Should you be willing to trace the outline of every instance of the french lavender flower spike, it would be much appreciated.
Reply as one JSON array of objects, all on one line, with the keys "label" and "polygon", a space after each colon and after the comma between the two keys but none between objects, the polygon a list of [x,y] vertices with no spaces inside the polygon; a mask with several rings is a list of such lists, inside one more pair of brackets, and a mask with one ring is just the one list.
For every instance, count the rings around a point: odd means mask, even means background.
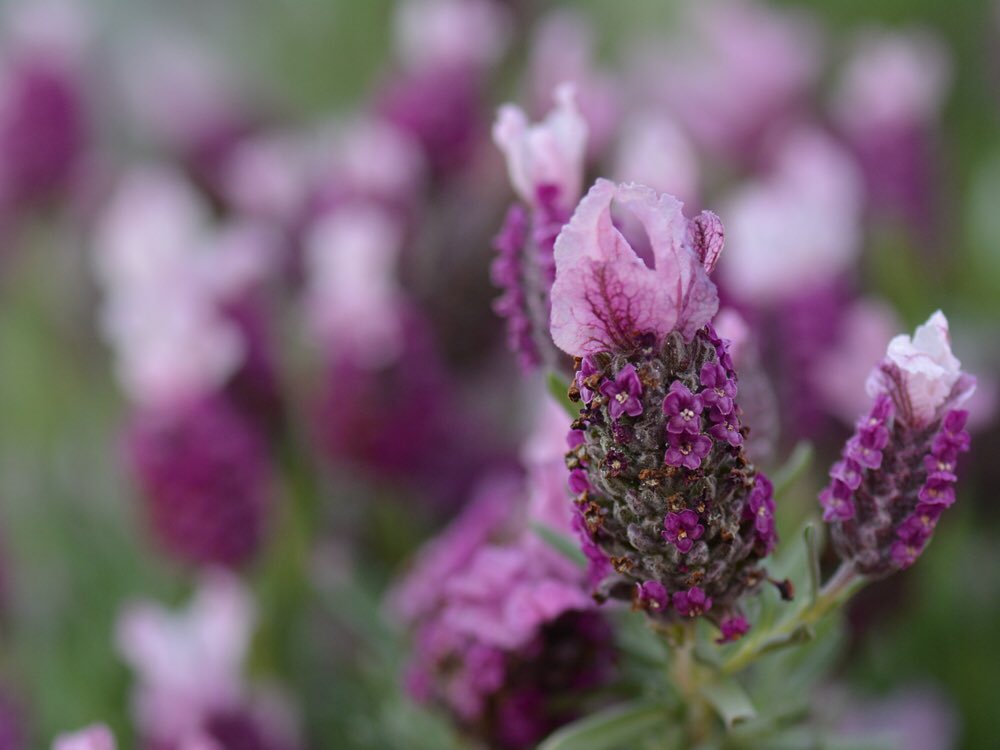
[{"label": "french lavender flower spike", "polygon": [[[726,341],[719,337],[710,323],[718,308],[718,291],[708,275],[720,254],[724,237],[720,220],[710,212],[688,221],[678,200],[636,184],[617,185],[602,178],[590,189],[555,242],[556,277],[552,290],[551,332],[556,345],[576,359],[576,377],[569,396],[581,406],[573,427],[567,459],[580,536],[598,599],[629,600],[668,632],[701,616],[719,626],[719,642],[737,640],[751,627],[741,609],[740,599],[769,578],[760,563],[776,545],[772,483],[749,462],[743,446],[749,430],[741,424],[736,375]],[[612,202],[641,223],[652,244],[653,268],[640,259],[612,221]]]},{"label": "french lavender flower spike", "polygon": [[969,450],[970,438],[964,428],[968,413],[960,408],[975,390],[975,378],[963,372],[959,361],[951,352],[947,319],[939,310],[911,336],[900,335],[890,341],[885,358],[875,367],[866,385],[873,402],[870,412],[859,420],[839,459],[830,470],[830,483],[819,497],[837,554],[853,573],[879,579],[913,564],[925,548],[943,511],[955,502],[956,463],[960,453]]}]

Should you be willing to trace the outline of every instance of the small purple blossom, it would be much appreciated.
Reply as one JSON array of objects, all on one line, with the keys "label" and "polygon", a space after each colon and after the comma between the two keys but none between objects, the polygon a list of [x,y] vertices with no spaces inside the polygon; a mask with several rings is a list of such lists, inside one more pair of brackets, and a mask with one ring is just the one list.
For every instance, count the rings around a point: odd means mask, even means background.
[{"label": "small purple blossom", "polygon": [[830,486],[822,491],[819,496],[819,501],[824,509],[823,520],[828,522],[835,521],[847,521],[854,518],[855,512],[851,491],[849,486],[840,480],[834,479]]},{"label": "small purple blossom", "polygon": [[678,434],[686,432],[696,434],[701,431],[701,420],[700,416],[703,410],[703,403],[701,397],[692,393],[681,381],[674,381],[662,405],[664,415],[668,417],[666,428],[668,432]]},{"label": "small purple blossom", "polygon": [[716,410],[719,414],[728,415],[732,413],[737,390],[735,382],[730,378],[723,367],[716,362],[706,362],[703,366],[700,373],[700,381],[702,388],[699,394],[704,404]]},{"label": "small purple blossom", "polygon": [[727,443],[733,447],[740,447],[743,443],[743,436],[740,430],[741,425],[735,414],[719,415],[713,411],[713,419],[719,420],[708,429],[708,433],[718,441]]},{"label": "small purple blossom", "polygon": [[694,542],[702,536],[705,530],[704,526],[700,523],[698,514],[689,509],[687,509],[679,513],[669,511],[664,520],[664,530],[661,534],[665,540],[672,544],[683,554],[690,552]]},{"label": "small purple blossom", "polygon": [[769,479],[763,474],[758,474],[754,487],[748,496],[746,508],[744,512],[744,520],[753,520],[756,537],[765,555],[770,553],[776,545],[778,540],[775,523],[775,504],[773,496],[773,486]]},{"label": "small purple blossom", "polygon": [[579,494],[590,489],[590,484],[585,471],[579,468],[571,471],[569,478],[569,489],[575,494]]},{"label": "small purple blossom", "polygon": [[721,644],[736,641],[749,631],[750,626],[746,619],[740,615],[734,616],[727,616],[719,624],[721,634],[720,638],[716,639],[716,643]]},{"label": "small purple blossom", "polygon": [[658,581],[647,581],[637,585],[635,598],[637,607],[654,611],[661,611],[665,610],[669,607],[670,599],[669,595],[663,584]]},{"label": "small purple blossom", "polygon": [[710,453],[713,444],[711,438],[702,434],[693,435],[689,433],[678,434],[674,433],[668,433],[668,446],[664,456],[664,462],[669,465],[679,467],[685,467],[692,470],[699,468],[703,460]]},{"label": "small purple blossom", "polygon": [[594,392],[587,384],[593,380],[595,376],[600,376],[601,372],[595,365],[593,360],[589,355],[582,358],[580,366],[575,375],[575,383],[580,393],[581,398],[584,404],[589,404],[593,398]]},{"label": "small purple blossom", "polygon": [[634,417],[639,416],[644,411],[641,399],[642,391],[642,386],[634,366],[629,364],[620,371],[613,381],[607,380],[600,387],[600,391],[608,400],[610,416],[617,421],[624,414]]},{"label": "small purple blossom", "polygon": [[919,502],[929,505],[938,505],[949,508],[955,501],[955,494],[953,486],[955,478],[952,474],[939,473],[930,475],[918,493]]},{"label": "small purple blossom", "polygon": [[699,616],[710,610],[712,606],[712,599],[700,588],[695,586],[685,591],[675,592],[672,596],[672,602],[674,607],[681,616],[688,617],[694,617]]}]

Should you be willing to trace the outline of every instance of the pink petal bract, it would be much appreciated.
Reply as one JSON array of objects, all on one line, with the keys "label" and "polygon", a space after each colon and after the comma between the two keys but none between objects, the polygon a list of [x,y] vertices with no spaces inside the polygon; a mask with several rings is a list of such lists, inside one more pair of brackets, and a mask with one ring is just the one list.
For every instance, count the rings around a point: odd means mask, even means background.
[{"label": "pink petal bract", "polygon": [[[551,333],[557,346],[571,355],[581,356],[601,351],[632,348],[637,334],[652,333],[660,340],[676,329],[687,339],[712,319],[719,306],[717,292],[691,242],[681,203],[670,195],[659,195],[648,187],[632,184],[616,185],[600,178],[582,200],[569,223],[562,230],[555,244],[556,279],[552,289]],[[613,200],[636,217],[650,238],[655,266],[649,269],[612,223],[611,204]]]}]

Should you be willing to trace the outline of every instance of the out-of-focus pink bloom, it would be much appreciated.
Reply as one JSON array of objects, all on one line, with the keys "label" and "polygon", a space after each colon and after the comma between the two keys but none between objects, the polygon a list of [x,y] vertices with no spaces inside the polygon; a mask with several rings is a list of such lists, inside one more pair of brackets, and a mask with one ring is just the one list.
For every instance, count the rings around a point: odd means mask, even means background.
[{"label": "out-of-focus pink bloom", "polygon": [[319,208],[329,210],[341,201],[362,199],[379,201],[395,207],[404,206],[412,201],[426,179],[428,166],[419,144],[409,133],[379,119],[368,117],[333,126],[327,132],[321,133],[314,148],[319,165]]},{"label": "out-of-focus pink bloom", "polygon": [[685,205],[696,205],[700,191],[700,167],[697,154],[688,137],[673,119],[661,113],[650,112],[629,118],[623,125],[617,148],[614,172],[615,179],[624,182],[636,182],[647,185],[657,191],[677,196]]},{"label": "out-of-focus pink bloom", "polygon": [[89,40],[89,22],[81,6],[73,3],[41,0],[37,2],[16,2],[5,10],[6,30],[0,70],[0,200],[8,210],[16,210],[28,203],[47,198],[57,191],[68,188],[79,171],[88,134],[85,83],[81,70]]},{"label": "out-of-focus pink bloom", "polygon": [[583,591],[582,572],[528,528],[522,514],[523,486],[515,480],[492,482],[442,536],[431,542],[390,600],[390,607],[415,629],[417,642],[407,676],[408,690],[416,700],[436,702],[451,712],[462,727],[499,747],[528,748],[571,716],[554,705],[576,698],[607,680],[612,661],[606,622],[591,610],[594,602]]},{"label": "out-of-focus pink bloom", "polygon": [[116,742],[110,730],[104,725],[95,725],[70,734],[63,734],[56,737],[53,744],[53,750],[116,750]]},{"label": "out-of-focus pink bloom", "polygon": [[572,536],[572,507],[567,489],[568,475],[565,459],[567,448],[566,436],[571,420],[564,409],[546,394],[540,398],[537,423],[524,445],[521,457],[527,471],[528,503],[528,515],[532,520],[546,525],[553,530]]},{"label": "out-of-focus pink bloom", "polygon": [[873,398],[883,392],[891,393],[903,419],[913,426],[920,426],[938,419],[943,408],[957,409],[972,395],[975,385],[962,373],[960,361],[951,352],[948,323],[943,313],[939,309],[925,323],[917,328],[913,337],[903,334],[895,337],[889,342],[884,363],[872,373],[867,382],[868,393]]},{"label": "out-of-focus pink bloom", "polygon": [[718,313],[713,321],[713,326],[719,336],[729,342],[729,352],[736,365],[736,370],[742,373],[741,361],[745,354],[744,348],[750,344],[751,330],[745,318],[737,311],[732,308],[723,308]]},{"label": "out-of-focus pink bloom", "polygon": [[548,107],[553,91],[562,84],[568,82],[574,85],[580,111],[588,127],[587,155],[592,158],[602,155],[614,136],[622,108],[619,83],[606,71],[597,69],[594,64],[594,31],[585,15],[565,7],[549,13],[537,26],[532,42],[528,73],[531,89],[529,94],[533,111],[542,112]]},{"label": "out-of-focus pink bloom", "polygon": [[135,34],[121,54],[124,60],[120,65],[125,104],[139,131],[140,139],[151,142],[183,160],[187,168],[209,188],[222,190],[226,164],[234,149],[253,129],[255,116],[251,112],[242,84],[221,58],[198,40],[158,28],[155,32]]},{"label": "out-of-focus pink bloom", "polygon": [[850,155],[826,136],[816,131],[800,130],[783,139],[772,173],[762,180],[743,186],[731,199],[722,214],[727,226],[727,251],[720,268],[725,288],[741,301],[755,306],[766,307],[800,294],[806,289],[831,283],[851,268],[860,250],[863,191],[859,173]]},{"label": "out-of-focus pink bloom", "polygon": [[833,100],[833,115],[849,134],[862,135],[874,129],[905,129],[917,124],[933,122],[938,116],[950,82],[950,60],[942,42],[929,32],[921,30],[897,31],[878,29],[866,29],[859,34],[846,66],[842,69]]},{"label": "out-of-focus pink bloom", "polygon": [[101,319],[104,333],[115,351],[119,376],[130,396],[141,405],[162,405],[188,400],[215,389],[240,367],[246,348],[237,325],[225,315],[222,305],[239,297],[267,274],[273,265],[273,238],[267,230],[254,224],[236,224],[213,232],[208,225],[208,210],[178,176],[164,169],[148,168],[131,173],[121,185],[102,222],[95,244],[96,271],[107,293]]},{"label": "out-of-focus pink bloom", "polygon": [[395,19],[396,52],[405,67],[414,70],[445,67],[462,67],[485,68],[497,63],[506,50],[511,30],[511,19],[503,6],[493,0],[404,0],[398,6]]},{"label": "out-of-focus pink bloom", "polygon": [[556,190],[555,201],[562,210],[567,211],[578,201],[582,190],[584,162],[587,136],[587,125],[576,109],[574,87],[570,84],[563,84],[555,90],[556,106],[541,123],[530,125],[524,112],[513,104],[501,107],[493,131],[493,139],[505,155],[511,182],[521,199],[530,206],[538,205],[543,191]]},{"label": "out-of-focus pink bloom", "polygon": [[27,732],[26,719],[24,707],[19,700],[9,694],[4,690],[0,690],[0,748],[7,750],[27,750]]},{"label": "out-of-focus pink bloom", "polygon": [[194,736],[201,731],[207,718],[215,712],[231,710],[239,706],[244,697],[243,667],[256,619],[254,603],[249,593],[235,576],[219,571],[204,573],[194,598],[185,611],[174,613],[153,602],[132,603],[123,611],[118,625],[117,644],[122,655],[136,673],[137,679],[133,708],[137,724],[143,733],[153,740],[167,743]]},{"label": "out-of-focus pink bloom", "polygon": [[216,569],[204,572],[191,604],[183,612],[172,612],[153,602],[137,602],[126,607],[119,619],[117,637],[119,651],[136,673],[137,682],[133,694],[133,716],[145,747],[167,750],[290,750],[298,745],[289,707],[271,690],[247,683],[244,677],[245,662],[256,620],[255,605],[249,592],[236,577]]},{"label": "out-of-focus pink bloom", "polygon": [[319,220],[309,232],[305,242],[306,290],[305,304],[311,327],[318,341],[331,350],[351,351],[363,364],[373,367],[383,366],[393,361],[401,352],[403,294],[396,277],[396,266],[402,240],[400,229],[392,217],[375,207],[347,207]]},{"label": "out-of-focus pink bloom", "polygon": [[389,601],[389,608],[407,621],[415,621],[433,613],[439,592],[440,583],[466,567],[478,549],[510,524],[510,498],[515,497],[521,488],[518,482],[511,477],[501,476],[483,482],[460,515],[431,542],[424,546],[414,560],[407,576],[392,592]]},{"label": "out-of-focus pink bloom", "polygon": [[224,197],[237,214],[252,217],[286,226],[294,223],[304,211],[310,180],[310,155],[304,143],[292,133],[250,136],[235,147],[223,168],[221,180]]},{"label": "out-of-focus pink bloom", "polygon": [[832,719],[836,726],[837,736],[849,741],[856,738],[867,744],[899,750],[954,750],[958,739],[959,721],[951,701],[939,690],[930,686],[909,686],[882,698],[868,696],[860,697],[852,690],[845,688],[824,691],[821,704],[825,713],[833,713]]},{"label": "out-of-focus pink bloom", "polygon": [[860,34],[834,94],[833,116],[857,154],[867,179],[870,197],[876,208],[893,210],[921,231],[932,227],[934,219],[934,194],[937,189],[933,148],[933,139],[950,78],[950,62],[946,49],[939,39],[924,30],[892,31],[869,29]]},{"label": "out-of-focus pink bloom", "polygon": [[[648,188],[634,184],[618,185],[600,178],[580,203],[569,223],[564,227],[555,244],[556,279],[552,289],[551,331],[556,346],[575,356],[634,348],[638,336],[649,334],[660,340],[676,329],[687,339],[712,319],[718,307],[718,295],[692,243],[688,220],[682,215],[682,204],[670,195],[660,195]],[[649,268],[636,254],[612,222],[611,201],[635,216],[649,235],[656,267]]]},{"label": "out-of-focus pink bloom", "polygon": [[820,355],[814,364],[810,376],[828,411],[849,424],[868,407],[869,398],[865,386],[873,361],[877,361],[884,353],[889,342],[900,327],[898,317],[888,305],[875,300],[864,299],[853,303],[843,316],[835,344]]},{"label": "out-of-focus pink bloom", "polygon": [[821,42],[815,27],[805,16],[747,0],[722,0],[687,4],[675,37],[638,61],[639,87],[661,98],[701,147],[745,160],[753,157],[757,143],[770,124],[783,119],[793,112],[818,73]]}]

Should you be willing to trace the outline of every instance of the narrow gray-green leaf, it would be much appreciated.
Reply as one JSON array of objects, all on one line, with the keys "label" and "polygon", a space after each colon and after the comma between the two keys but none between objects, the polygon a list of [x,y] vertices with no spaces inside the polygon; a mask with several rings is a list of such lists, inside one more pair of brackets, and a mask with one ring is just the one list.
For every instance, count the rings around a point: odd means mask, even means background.
[{"label": "narrow gray-green leaf", "polygon": [[556,401],[567,413],[570,417],[574,419],[578,417],[580,413],[579,407],[572,402],[568,396],[569,385],[555,372],[549,372],[546,379],[547,387],[550,394]]},{"label": "narrow gray-green leaf", "polygon": [[795,447],[787,460],[773,475],[774,496],[779,499],[788,489],[806,470],[812,462],[814,450],[812,444],[807,441],[800,441]]},{"label": "narrow gray-green leaf", "polygon": [[726,726],[730,728],[739,723],[753,719],[756,715],[756,711],[749,697],[741,685],[734,678],[720,677],[701,688],[702,694],[723,720]]},{"label": "narrow gray-green leaf", "polygon": [[663,732],[668,726],[668,716],[663,706],[655,702],[641,701],[614,707],[595,714],[566,726],[553,734],[539,746],[537,750],[619,750],[630,746],[655,733]]}]

